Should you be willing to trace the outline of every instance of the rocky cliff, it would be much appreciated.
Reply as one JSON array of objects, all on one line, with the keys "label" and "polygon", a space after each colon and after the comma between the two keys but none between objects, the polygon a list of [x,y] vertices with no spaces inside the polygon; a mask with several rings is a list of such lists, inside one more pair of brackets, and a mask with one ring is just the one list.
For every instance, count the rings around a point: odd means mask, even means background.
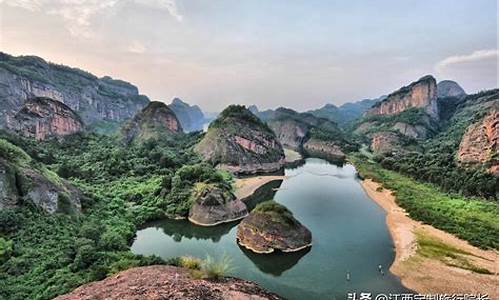
[{"label": "rocky cliff", "polygon": [[142,141],[160,138],[166,135],[182,132],[182,127],[175,114],[167,105],[162,102],[155,102],[151,102],[138,113],[122,127],[122,134],[126,142],[129,143],[133,141]]},{"label": "rocky cliff", "polygon": [[211,123],[205,136],[195,147],[195,151],[209,161],[217,165],[221,168],[237,174],[252,174],[262,172],[274,172],[282,169],[285,162],[284,153],[282,146],[271,129],[243,106],[231,105],[222,112],[215,121]]},{"label": "rocky cliff", "polygon": [[436,81],[433,76],[428,75],[419,79],[419,80],[392,93],[384,100],[377,103],[365,113],[368,115],[390,115],[400,113],[409,108],[424,108],[427,114],[429,114],[432,118],[436,119],[438,118],[437,97],[437,90]]},{"label": "rocky cliff", "polygon": [[193,193],[193,204],[189,212],[188,220],[195,224],[205,226],[211,226],[234,221],[246,217],[248,213],[246,205],[230,191],[212,184],[198,183],[195,187]]},{"label": "rocky cliff", "polygon": [[72,213],[80,211],[80,204],[81,194],[76,188],[41,165],[33,162],[30,156],[21,149],[5,140],[0,138],[0,210],[8,208],[14,208],[24,203],[28,202],[44,210],[49,213],[62,212]]},{"label": "rocky cliff", "polygon": [[162,300],[166,299],[179,300],[280,300],[279,296],[266,291],[253,282],[229,277],[217,280],[194,279],[189,270],[172,266],[155,265],[146,267],[138,267],[123,271],[101,281],[90,283],[82,286],[68,294],[57,297],[55,300],[80,300],[84,299],[103,300]]},{"label": "rocky cliff", "polygon": [[464,165],[471,166],[480,166],[486,163],[487,170],[491,173],[498,174],[499,169],[498,165],[499,135],[499,117],[498,106],[494,106],[492,110],[479,121],[469,126],[462,138],[457,154],[459,162]]},{"label": "rocky cliff", "polygon": [[122,121],[131,117],[149,102],[148,98],[138,93],[138,88],[129,83],[107,77],[99,78],[87,72],[75,68],[49,63],[41,58],[34,56],[20,56],[16,57],[0,52],[0,113],[0,127],[5,127],[9,119],[14,117],[26,100],[36,97],[47,97],[64,103],[79,115],[87,126],[103,120]]},{"label": "rocky cliff", "polygon": [[185,132],[201,131],[205,122],[205,117],[203,113],[200,108],[196,105],[190,105],[184,102],[178,98],[174,98],[172,102],[169,107],[175,114],[180,122],[182,127]]},{"label": "rocky cliff", "polygon": [[41,140],[54,136],[58,137],[78,132],[83,130],[83,124],[79,116],[63,103],[49,98],[37,97],[38,98],[28,99],[7,125],[8,128],[17,132],[25,136]]},{"label": "rocky cliff", "polygon": [[283,108],[279,108],[273,111],[259,112],[256,109],[256,114],[266,121],[269,126],[277,136],[280,142],[285,148],[300,152],[304,151],[311,156],[320,156],[326,158],[343,159],[344,155],[341,150],[347,143],[342,132],[338,127],[336,123],[325,118],[319,118],[310,113],[299,113],[291,109]]},{"label": "rocky cliff", "polygon": [[437,95],[439,98],[448,97],[461,97],[466,95],[465,91],[463,89],[457,82],[450,80],[442,80],[444,81],[440,81],[437,85]]},{"label": "rocky cliff", "polygon": [[389,154],[397,152],[400,148],[400,139],[397,133],[391,132],[377,132],[372,135],[371,139],[371,143],[370,147],[373,152],[377,154]]},{"label": "rocky cliff", "polygon": [[273,201],[268,201],[258,204],[252,212],[238,225],[237,232],[237,240],[240,245],[256,253],[271,253],[277,250],[283,252],[293,252],[302,250],[311,246],[312,240],[311,232],[293,217],[292,213],[285,207]]}]

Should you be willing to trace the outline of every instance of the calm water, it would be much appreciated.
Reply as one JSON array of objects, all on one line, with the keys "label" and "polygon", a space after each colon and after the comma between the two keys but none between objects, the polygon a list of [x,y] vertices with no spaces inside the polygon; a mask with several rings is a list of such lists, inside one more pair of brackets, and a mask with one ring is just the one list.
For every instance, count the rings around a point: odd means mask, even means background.
[{"label": "calm water", "polygon": [[[353,166],[347,165],[341,167],[330,164],[324,160],[311,158],[301,167],[285,170],[289,178],[281,182],[273,182],[261,188],[258,195],[249,202],[251,206],[260,201],[272,198],[290,209],[298,220],[311,230],[313,237],[313,245],[311,249],[297,253],[262,255],[254,254],[238,246],[235,240],[237,222],[213,227],[200,227],[192,225],[188,222],[167,220],[148,224],[147,227],[137,232],[137,237],[132,246],[132,252],[146,255],[155,254],[165,258],[186,255],[190,255],[204,258],[207,254],[217,257],[227,253],[233,260],[234,269],[232,275],[257,282],[262,286],[288,299],[345,299],[348,292],[394,293],[407,291],[400,283],[398,279],[387,271],[394,258],[393,244],[385,224],[385,212],[368,198],[359,183]],[[378,270],[378,264],[383,266],[386,275],[381,275]],[[351,275],[350,281],[345,280],[348,271]]]}]

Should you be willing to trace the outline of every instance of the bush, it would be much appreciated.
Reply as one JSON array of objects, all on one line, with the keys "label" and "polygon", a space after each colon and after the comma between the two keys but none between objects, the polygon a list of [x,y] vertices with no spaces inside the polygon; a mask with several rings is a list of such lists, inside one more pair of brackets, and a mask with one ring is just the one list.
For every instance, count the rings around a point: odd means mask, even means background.
[{"label": "bush", "polygon": [[224,254],[219,260],[214,259],[211,255],[207,255],[206,259],[202,262],[201,266],[201,270],[204,276],[204,278],[218,280],[222,279],[232,268],[232,261],[230,257]]}]

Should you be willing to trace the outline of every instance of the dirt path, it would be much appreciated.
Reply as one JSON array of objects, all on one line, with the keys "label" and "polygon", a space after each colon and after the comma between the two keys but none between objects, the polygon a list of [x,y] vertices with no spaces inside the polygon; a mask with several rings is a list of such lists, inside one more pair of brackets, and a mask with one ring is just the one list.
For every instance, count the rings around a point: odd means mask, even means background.
[{"label": "dirt path", "polygon": [[248,197],[254,193],[258,188],[267,183],[272,181],[279,180],[283,180],[287,178],[286,176],[254,176],[256,177],[241,178],[237,178],[234,184],[235,190],[235,194],[238,199],[244,199]]},{"label": "dirt path", "polygon": [[[361,182],[364,189],[369,196],[387,212],[386,222],[395,245],[396,259],[389,270],[400,278],[404,286],[422,294],[431,294],[442,293],[455,294],[459,293],[488,294],[491,299],[498,300],[498,277],[499,257],[497,251],[489,250],[482,250],[446,232],[410,219],[406,214],[405,210],[397,205],[391,191],[386,189],[382,189],[380,185],[369,178]],[[457,255],[460,262],[469,264],[475,267],[485,269],[495,274],[480,274],[463,268],[449,265],[456,262],[456,258],[445,257],[437,258],[424,255],[417,250],[418,246],[417,239],[423,235],[427,239],[434,240],[464,252]]]}]

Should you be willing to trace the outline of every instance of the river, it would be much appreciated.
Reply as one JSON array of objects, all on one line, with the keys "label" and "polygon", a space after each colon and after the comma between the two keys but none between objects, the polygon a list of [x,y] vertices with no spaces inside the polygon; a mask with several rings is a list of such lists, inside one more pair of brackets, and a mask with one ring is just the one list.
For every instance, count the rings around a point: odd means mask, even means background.
[{"label": "river", "polygon": [[[373,294],[410,292],[402,286],[398,278],[387,271],[395,257],[394,247],[385,222],[385,212],[367,196],[361,186],[354,167],[349,164],[342,166],[333,165],[322,159],[308,158],[303,166],[285,170],[286,180],[270,183],[260,188],[252,199],[248,200],[248,205],[252,206],[261,201],[273,199],[287,207],[301,223],[311,230],[313,238],[313,245],[310,249],[296,253],[282,253],[266,255],[255,254],[238,246],[235,239],[237,222],[211,227],[200,227],[183,220],[167,220],[150,223],[138,232],[132,247],[134,253],[146,255],[155,254],[164,258],[187,255],[203,258],[208,254],[217,258],[225,254],[231,256],[233,269],[229,275],[255,281],[265,288],[291,300],[300,299],[345,299],[348,292],[368,292]],[[383,272],[378,271],[381,264]]]}]

